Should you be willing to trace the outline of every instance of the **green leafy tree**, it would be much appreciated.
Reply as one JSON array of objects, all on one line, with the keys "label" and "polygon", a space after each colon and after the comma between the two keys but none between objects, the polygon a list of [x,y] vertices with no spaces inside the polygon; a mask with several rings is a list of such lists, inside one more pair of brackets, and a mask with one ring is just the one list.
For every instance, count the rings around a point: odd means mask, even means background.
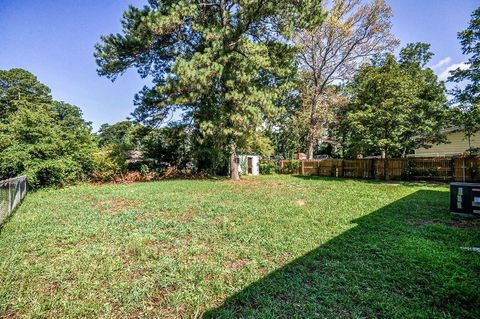
[{"label": "green leafy tree", "polygon": [[109,145],[124,145],[124,149],[131,149],[135,148],[136,141],[134,139],[132,133],[134,125],[131,121],[122,121],[111,125],[106,123],[101,125],[97,134],[98,138],[99,146],[103,147]]},{"label": "green leafy tree", "polygon": [[101,43],[97,45],[95,54],[99,68],[98,73],[114,79],[131,67],[137,68],[142,76],[153,76],[153,87],[142,90],[136,98],[140,118],[161,119],[174,110],[182,110],[185,116],[191,118],[198,133],[198,142],[211,142],[222,145],[220,149],[228,149],[230,156],[231,179],[239,179],[236,153],[254,148],[270,147],[262,125],[275,113],[277,100],[287,85],[285,81],[292,73],[294,49],[288,40],[297,28],[307,27],[323,18],[319,0],[278,1],[264,0],[235,1],[229,0],[179,0],[153,0],[142,9],[131,7],[124,14],[122,21],[123,29],[121,34],[103,36]]},{"label": "green leafy tree", "polygon": [[449,80],[455,83],[460,83],[464,84],[463,88],[457,87],[451,92],[454,97],[452,102],[458,112],[457,123],[461,126],[468,141],[470,155],[475,151],[471,145],[471,139],[480,129],[480,7],[473,12],[469,25],[467,29],[458,33],[458,37],[462,47],[462,53],[469,56],[466,69],[457,69],[451,72]]},{"label": "green leafy tree", "polygon": [[19,69],[13,69],[5,71],[0,71],[0,112],[2,116],[0,120],[0,179],[7,178],[23,174],[27,175],[29,184],[33,187],[50,186],[61,186],[75,181],[89,174],[92,168],[91,161],[91,155],[95,147],[90,131],[90,124],[84,121],[80,109],[67,103],[52,101],[49,88],[37,80],[35,76],[27,71]]},{"label": "green leafy tree", "polygon": [[26,70],[16,68],[8,70],[0,70],[0,122],[3,122],[7,121],[8,117],[17,110],[20,104],[30,103],[39,104],[48,104],[52,102],[50,94],[50,89],[45,85],[39,82],[35,76]]},{"label": "green leafy tree", "polygon": [[97,158],[101,160],[100,162],[106,162],[105,158],[105,154],[108,154],[110,160],[114,162],[114,166],[118,168],[118,172],[125,171],[128,169],[127,165],[133,151],[139,151],[142,147],[144,137],[152,130],[140,124],[135,124],[130,121],[122,121],[112,124],[103,124],[101,125],[97,134],[99,147],[103,149],[102,150]]},{"label": "green leafy tree", "polygon": [[295,153],[302,152],[306,147],[306,137],[308,133],[304,126],[303,126],[305,118],[304,113],[301,113],[302,109],[300,98],[297,96],[293,96],[275,120],[275,125],[270,132],[270,139],[271,139],[275,149],[275,154],[287,159],[293,158]]},{"label": "green leafy tree", "polygon": [[169,126],[151,130],[145,137],[142,142],[142,150],[146,159],[152,160],[160,167],[164,164],[178,168],[184,168],[187,163],[191,161],[191,144],[190,135],[186,126],[173,123]]},{"label": "green leafy tree", "polygon": [[325,19],[313,27],[298,33],[295,38],[296,42],[301,48],[299,58],[302,75],[301,95],[304,108],[308,116],[306,126],[308,130],[307,145],[307,157],[312,159],[315,146],[320,141],[324,141],[333,119],[330,87],[337,82],[350,80],[363,62],[375,54],[387,50],[393,50],[398,43],[391,33],[391,22],[392,10],[384,0],[361,1],[357,0],[323,0],[322,3],[328,13]]},{"label": "green leafy tree", "polygon": [[387,54],[376,58],[372,64],[364,65],[355,77],[350,87],[352,100],[345,118],[350,131],[350,137],[357,153],[364,153],[368,152],[377,153],[382,152],[385,159],[385,178],[388,179],[388,158],[395,154],[404,154],[408,151],[420,146],[427,147],[434,143],[444,141],[440,130],[444,127],[447,111],[444,83],[438,81],[432,70],[424,67],[431,56],[428,44],[418,43],[408,45],[401,50],[398,62],[392,54]]}]

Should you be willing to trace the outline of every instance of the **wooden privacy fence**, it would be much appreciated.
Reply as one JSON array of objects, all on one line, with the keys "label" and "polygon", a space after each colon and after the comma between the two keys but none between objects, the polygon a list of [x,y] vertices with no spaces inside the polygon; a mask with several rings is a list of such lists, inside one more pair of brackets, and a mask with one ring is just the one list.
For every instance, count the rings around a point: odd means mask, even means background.
[{"label": "wooden privacy fence", "polygon": [[[388,171],[390,179],[419,180],[428,180],[449,182],[454,181],[476,182],[480,181],[480,157],[467,157],[445,158],[434,157],[436,158],[397,158],[388,160]],[[375,179],[385,179],[384,172],[385,159],[357,159],[353,160],[331,159],[324,160],[301,160],[297,161],[283,160],[279,161],[279,171],[282,173],[294,173],[302,175],[326,176]]]}]

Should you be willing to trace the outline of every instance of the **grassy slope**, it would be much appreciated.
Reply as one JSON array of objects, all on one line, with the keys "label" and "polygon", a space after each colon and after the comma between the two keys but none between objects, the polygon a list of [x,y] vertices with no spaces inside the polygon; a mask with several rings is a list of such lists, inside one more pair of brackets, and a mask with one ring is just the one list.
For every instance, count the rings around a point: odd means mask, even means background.
[{"label": "grassy slope", "polygon": [[207,317],[295,318],[324,317],[480,317],[480,255],[462,251],[460,246],[480,246],[480,229],[478,224],[455,222],[448,213],[448,190],[443,187],[396,185],[337,179],[306,179],[290,176],[272,176],[248,179],[236,184],[226,181],[170,181],[118,186],[79,186],[61,190],[46,190],[30,194],[20,208],[0,231],[0,316],[10,317],[193,317],[203,315]]}]

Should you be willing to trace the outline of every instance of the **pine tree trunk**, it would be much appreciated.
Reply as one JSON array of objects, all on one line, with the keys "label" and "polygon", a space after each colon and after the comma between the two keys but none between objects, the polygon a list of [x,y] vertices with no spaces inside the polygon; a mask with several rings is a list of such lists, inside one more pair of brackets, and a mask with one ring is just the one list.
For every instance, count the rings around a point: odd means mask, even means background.
[{"label": "pine tree trunk", "polygon": [[231,148],[230,159],[230,179],[233,180],[240,180],[239,172],[238,167],[238,161],[236,152],[236,148],[235,144],[232,144]]}]

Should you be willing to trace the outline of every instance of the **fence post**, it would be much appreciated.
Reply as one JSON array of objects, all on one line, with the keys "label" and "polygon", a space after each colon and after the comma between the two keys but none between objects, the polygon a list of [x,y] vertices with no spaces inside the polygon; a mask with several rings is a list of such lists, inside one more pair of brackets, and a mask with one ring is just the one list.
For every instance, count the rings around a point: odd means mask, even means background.
[{"label": "fence post", "polygon": [[303,160],[300,160],[301,175],[304,175],[304,164]]},{"label": "fence post", "polygon": [[11,213],[12,202],[11,197],[11,183],[8,183],[8,206],[7,215],[8,217]]},{"label": "fence post", "polygon": [[372,158],[371,162],[371,166],[370,171],[371,169],[370,175],[372,179],[375,179],[376,178],[375,174],[376,176],[375,167],[376,159],[374,158]]},{"label": "fence post", "polygon": [[455,160],[456,159],[452,158],[450,160],[450,169],[451,173],[450,174],[451,178],[450,178],[452,182],[456,180],[455,175],[456,175],[455,172]]},{"label": "fence post", "polygon": [[344,177],[345,177],[345,171],[344,166],[345,168],[345,163],[344,159],[342,159],[341,164],[341,176]]}]

